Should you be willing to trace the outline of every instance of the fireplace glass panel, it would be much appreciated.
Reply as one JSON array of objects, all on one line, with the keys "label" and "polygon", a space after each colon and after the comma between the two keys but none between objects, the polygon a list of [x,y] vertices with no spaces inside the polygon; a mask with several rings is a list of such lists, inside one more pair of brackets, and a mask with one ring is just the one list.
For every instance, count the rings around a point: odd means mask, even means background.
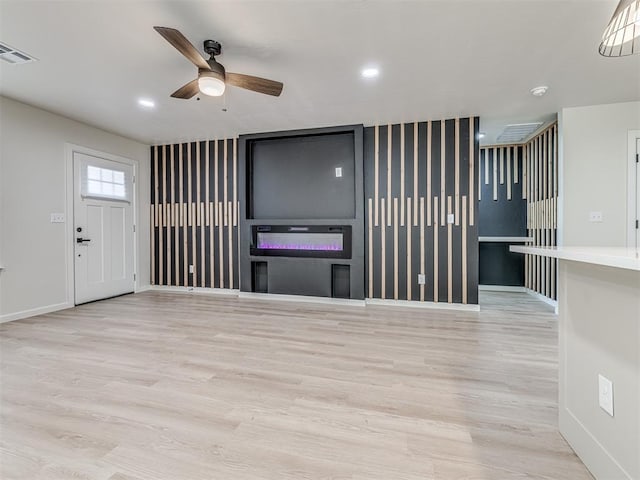
[{"label": "fireplace glass panel", "polygon": [[263,250],[293,250],[316,251],[330,251],[339,252],[343,250],[343,233],[297,233],[275,232],[257,232],[257,248]]}]

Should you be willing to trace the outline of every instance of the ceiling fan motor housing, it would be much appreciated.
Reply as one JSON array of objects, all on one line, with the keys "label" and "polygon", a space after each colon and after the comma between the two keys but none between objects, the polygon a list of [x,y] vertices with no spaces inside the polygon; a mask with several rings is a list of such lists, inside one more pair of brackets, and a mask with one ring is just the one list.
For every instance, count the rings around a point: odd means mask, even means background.
[{"label": "ceiling fan motor housing", "polygon": [[204,51],[211,56],[216,56],[221,54],[221,45],[219,42],[212,40],[205,40],[204,43]]}]

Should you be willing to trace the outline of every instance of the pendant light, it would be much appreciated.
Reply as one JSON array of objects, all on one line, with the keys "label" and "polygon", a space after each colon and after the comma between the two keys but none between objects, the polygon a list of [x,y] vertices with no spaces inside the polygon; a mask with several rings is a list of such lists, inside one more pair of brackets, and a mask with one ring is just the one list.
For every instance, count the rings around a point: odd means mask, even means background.
[{"label": "pendant light", "polygon": [[602,56],[611,57],[620,57],[640,53],[640,0],[620,0],[611,20],[606,28],[599,48],[599,52]]}]

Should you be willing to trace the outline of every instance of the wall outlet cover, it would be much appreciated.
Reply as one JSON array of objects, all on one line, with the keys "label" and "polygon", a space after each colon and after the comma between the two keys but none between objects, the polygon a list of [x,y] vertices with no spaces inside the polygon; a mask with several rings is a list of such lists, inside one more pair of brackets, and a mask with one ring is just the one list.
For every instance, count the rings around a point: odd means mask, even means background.
[{"label": "wall outlet cover", "polygon": [[611,381],[602,375],[598,375],[599,397],[599,406],[607,413],[611,416],[614,417],[613,400],[613,386]]},{"label": "wall outlet cover", "polygon": [[453,214],[448,214],[447,217],[447,223],[450,224],[454,224],[455,222],[455,215]]},{"label": "wall outlet cover", "polygon": [[335,174],[336,178],[341,178],[343,175],[342,171],[342,167],[336,167],[335,170]]},{"label": "wall outlet cover", "polygon": [[598,211],[593,211],[589,213],[589,221],[592,222],[598,223],[603,222],[603,216],[602,212]]},{"label": "wall outlet cover", "polygon": [[51,213],[50,218],[50,222],[53,223],[65,223],[65,214],[63,213]]},{"label": "wall outlet cover", "polygon": [[189,273],[192,274],[194,273],[194,265],[189,265]]},{"label": "wall outlet cover", "polygon": [[418,283],[419,285],[423,285],[426,284],[426,275],[424,274],[418,274]]}]

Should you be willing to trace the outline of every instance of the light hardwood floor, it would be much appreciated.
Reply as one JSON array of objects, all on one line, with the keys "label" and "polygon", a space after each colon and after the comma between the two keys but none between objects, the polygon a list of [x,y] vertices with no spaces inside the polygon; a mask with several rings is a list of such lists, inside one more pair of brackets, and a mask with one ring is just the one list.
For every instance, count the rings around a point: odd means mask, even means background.
[{"label": "light hardwood floor", "polygon": [[0,477],[5,480],[31,479],[160,480],[329,479],[392,480],[415,479],[591,479],[588,472],[557,431],[557,322],[549,307],[523,294],[482,294],[482,313],[379,307],[344,307],[238,299],[233,297],[146,292],[0,325],[1,371]]}]

